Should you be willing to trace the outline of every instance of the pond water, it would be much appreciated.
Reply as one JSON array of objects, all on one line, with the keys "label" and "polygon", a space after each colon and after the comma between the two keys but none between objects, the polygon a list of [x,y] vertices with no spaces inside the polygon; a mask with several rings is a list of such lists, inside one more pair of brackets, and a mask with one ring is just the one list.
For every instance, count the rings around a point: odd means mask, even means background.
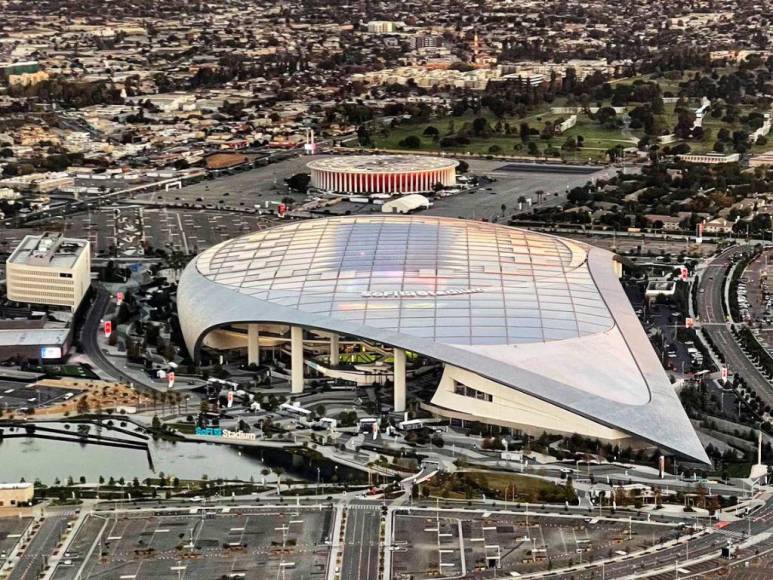
[{"label": "pond water", "polygon": [[[83,475],[89,481],[96,481],[101,474],[106,479],[123,477],[128,480],[156,475],[163,471],[166,475],[183,479],[199,479],[205,474],[211,479],[221,478],[261,481],[264,476],[260,473],[266,466],[255,458],[242,453],[238,448],[232,446],[198,443],[174,443],[166,441],[150,441],[149,445],[153,466],[147,452],[140,450],[44,439],[33,437],[0,439],[0,482],[17,482],[23,477],[28,482],[39,478],[43,484],[51,484],[57,478],[64,482],[70,475],[76,480]],[[266,481],[273,481],[273,474],[266,477]]]}]

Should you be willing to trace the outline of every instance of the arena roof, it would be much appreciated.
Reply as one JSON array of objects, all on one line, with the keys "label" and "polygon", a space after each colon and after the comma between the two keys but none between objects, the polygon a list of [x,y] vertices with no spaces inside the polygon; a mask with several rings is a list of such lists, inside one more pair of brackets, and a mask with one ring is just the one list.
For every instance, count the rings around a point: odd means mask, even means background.
[{"label": "arena roof", "polygon": [[194,353],[208,330],[230,323],[259,321],[293,324],[360,337],[411,350],[463,368],[703,462],[707,458],[613,270],[613,255],[604,250],[561,238],[482,222],[420,216],[373,215],[296,222],[227,241],[202,252],[184,271],[178,296],[181,324],[189,349]]},{"label": "arena roof", "polygon": [[359,156],[348,156],[326,157],[312,161],[307,164],[308,169],[338,172],[374,173],[403,173],[415,171],[427,171],[452,168],[459,164],[456,160],[438,157],[414,155],[363,155]]}]

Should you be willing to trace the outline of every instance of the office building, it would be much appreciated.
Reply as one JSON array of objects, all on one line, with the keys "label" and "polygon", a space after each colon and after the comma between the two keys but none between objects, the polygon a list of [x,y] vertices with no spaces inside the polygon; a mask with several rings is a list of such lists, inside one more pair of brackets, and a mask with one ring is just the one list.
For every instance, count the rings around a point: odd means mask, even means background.
[{"label": "office building", "polygon": [[17,302],[37,305],[62,306],[74,311],[78,308],[90,285],[90,243],[86,240],[66,238],[56,233],[47,233],[40,235],[27,235],[17,247],[6,262],[7,294],[9,299]]}]

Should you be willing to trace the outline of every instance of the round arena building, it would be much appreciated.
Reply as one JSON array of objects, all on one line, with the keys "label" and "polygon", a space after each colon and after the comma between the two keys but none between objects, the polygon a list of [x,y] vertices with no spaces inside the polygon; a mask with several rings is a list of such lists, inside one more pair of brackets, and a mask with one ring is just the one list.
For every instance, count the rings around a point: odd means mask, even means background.
[{"label": "round arena building", "polygon": [[432,191],[438,183],[446,187],[455,186],[457,161],[438,157],[401,155],[364,155],[362,156],[350,156],[328,157],[311,161],[307,165],[311,172],[311,186],[324,191],[347,193],[396,193],[400,194],[419,193]]}]

